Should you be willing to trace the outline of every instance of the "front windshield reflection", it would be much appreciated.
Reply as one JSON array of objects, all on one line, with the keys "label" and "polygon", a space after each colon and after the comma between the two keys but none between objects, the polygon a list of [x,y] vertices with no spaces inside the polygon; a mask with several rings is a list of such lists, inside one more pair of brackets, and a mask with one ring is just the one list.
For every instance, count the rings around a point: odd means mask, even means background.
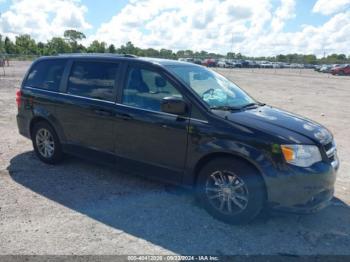
[{"label": "front windshield reflection", "polygon": [[247,105],[256,103],[256,101],[248,95],[236,85],[221,75],[215,72],[204,67],[191,65],[183,65],[177,66],[167,66],[167,68],[179,77],[192,89],[196,92],[209,107],[214,108],[226,107],[233,108],[239,108],[243,107]]}]

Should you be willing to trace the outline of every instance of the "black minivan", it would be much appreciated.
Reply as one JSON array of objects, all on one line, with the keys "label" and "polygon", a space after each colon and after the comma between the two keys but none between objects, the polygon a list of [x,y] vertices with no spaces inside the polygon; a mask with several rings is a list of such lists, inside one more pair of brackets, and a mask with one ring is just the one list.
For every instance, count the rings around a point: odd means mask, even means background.
[{"label": "black minivan", "polygon": [[46,163],[55,164],[61,161],[65,153],[111,164],[118,170],[132,174],[142,175],[193,188],[198,200],[210,214],[228,223],[245,223],[251,220],[265,207],[304,213],[314,212],[327,205],[332,197],[339,163],[332,134],[320,124],[256,101],[232,82],[216,72],[201,66],[189,63],[169,60],[133,57],[129,55],[73,54],[60,56],[44,57],[34,62],[26,75],[16,98],[18,107],[17,121],[20,134],[31,139],[37,156]]}]

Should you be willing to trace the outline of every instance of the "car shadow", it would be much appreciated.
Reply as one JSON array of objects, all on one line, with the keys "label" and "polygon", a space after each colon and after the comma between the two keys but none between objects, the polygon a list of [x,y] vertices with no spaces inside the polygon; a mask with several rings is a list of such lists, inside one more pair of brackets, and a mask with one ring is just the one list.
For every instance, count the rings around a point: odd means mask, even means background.
[{"label": "car shadow", "polygon": [[45,165],[36,158],[33,152],[27,152],[13,157],[8,168],[9,174],[14,181],[36,193],[119,231],[124,232],[152,243],[172,252],[180,254],[211,254],[215,255],[230,254],[309,254],[315,252],[325,252],[329,254],[350,253],[348,248],[350,244],[350,209],[347,204],[338,199],[331,206],[316,214],[303,216],[292,214],[279,213],[269,214],[265,212],[249,225],[239,226],[228,225],[214,219],[198,206],[189,192],[181,188],[115,172],[113,168],[92,164],[86,161],[70,157],[65,160],[63,164],[56,166]]}]

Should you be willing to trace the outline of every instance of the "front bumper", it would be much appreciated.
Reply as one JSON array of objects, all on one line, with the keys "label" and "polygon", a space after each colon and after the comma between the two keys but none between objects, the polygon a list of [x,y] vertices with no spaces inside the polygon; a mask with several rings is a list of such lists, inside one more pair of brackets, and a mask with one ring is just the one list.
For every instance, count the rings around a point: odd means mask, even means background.
[{"label": "front bumper", "polygon": [[339,162],[336,155],[335,159],[332,163],[324,162],[317,163],[308,168],[302,168],[293,166],[289,166],[283,171],[279,171],[279,175],[275,177],[267,177],[265,180],[267,187],[269,206],[275,209],[300,213],[314,213],[327,206],[333,197],[334,191],[334,186],[336,179],[336,174],[339,167]]}]

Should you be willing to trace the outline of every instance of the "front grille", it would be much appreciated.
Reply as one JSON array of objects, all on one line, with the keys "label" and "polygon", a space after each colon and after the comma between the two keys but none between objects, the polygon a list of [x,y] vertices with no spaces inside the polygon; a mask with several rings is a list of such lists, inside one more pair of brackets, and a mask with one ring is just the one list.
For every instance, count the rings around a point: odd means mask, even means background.
[{"label": "front grille", "polygon": [[337,151],[336,146],[334,141],[331,142],[324,145],[323,146],[324,150],[329,161],[332,165],[334,168],[338,168],[339,164],[338,160],[337,159]]},{"label": "front grille", "polygon": [[336,146],[334,141],[330,141],[332,142],[323,145],[324,150],[328,158],[329,158],[333,157],[336,153]]},{"label": "front grille", "polygon": [[325,145],[324,144],[324,148],[326,152],[330,150],[333,146],[334,145],[333,141],[329,143]]},{"label": "front grille", "polygon": [[331,156],[330,155],[329,159],[331,162],[335,161],[335,155]]}]

